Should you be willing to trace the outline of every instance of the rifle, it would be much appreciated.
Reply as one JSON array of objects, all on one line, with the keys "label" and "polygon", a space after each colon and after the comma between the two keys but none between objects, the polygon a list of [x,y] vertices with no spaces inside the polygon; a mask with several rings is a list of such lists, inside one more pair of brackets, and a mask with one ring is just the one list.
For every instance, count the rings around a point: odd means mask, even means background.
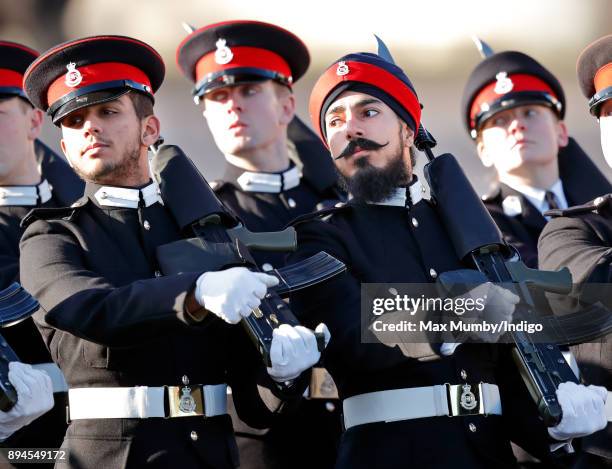
[{"label": "rifle", "polygon": [[[0,327],[8,327],[17,323],[29,317],[38,309],[39,305],[37,301],[16,282],[5,289],[0,291]],[[8,378],[9,363],[13,361],[20,361],[16,354],[1,334],[0,337],[0,410],[7,412],[17,403],[18,397],[15,389]]]},{"label": "rifle", "polygon": [[[566,267],[556,272],[529,269],[503,240],[500,231],[479,198],[454,156],[448,153],[435,157],[431,149],[436,145],[435,138],[421,125],[415,139],[415,146],[426,154],[429,161],[425,166],[424,173],[430,187],[432,199],[451,239],[458,257],[468,266],[480,272],[484,280],[510,287],[521,300],[515,311],[527,318],[537,317],[537,309],[528,286],[534,286],[544,291],[559,293],[568,293],[572,286],[571,274]],[[513,358],[528,389],[538,408],[540,414],[547,426],[555,426],[562,420],[562,410],[556,396],[556,390],[559,384],[566,381],[579,382],[556,343],[535,343],[527,332],[510,332],[514,343]],[[563,318],[546,317],[547,329],[556,331],[565,343],[577,341],[589,337],[605,335],[612,325],[608,313],[603,311],[606,320],[596,332],[591,331],[579,337],[569,331],[564,335],[564,327],[571,327],[575,318],[569,318],[566,324]]]},{"label": "rifle", "polygon": [[[225,207],[189,158],[176,146],[166,145],[155,149],[151,165],[153,173],[160,186],[163,201],[173,215],[182,232],[188,238],[157,247],[157,258],[164,275],[185,272],[215,271],[234,266],[243,266],[255,271],[260,271],[248,248],[279,251],[295,250],[297,243],[295,230],[291,227],[280,232],[254,233],[247,230],[236,216]],[[326,280],[345,271],[346,265],[326,253],[321,252],[304,261],[264,273],[278,277],[279,285],[269,290],[258,308],[241,321],[251,339],[261,354],[265,364],[271,367],[270,354],[273,330],[282,324],[295,326],[300,324],[285,301],[281,297],[298,290]],[[323,334],[316,333],[318,347],[321,352],[325,346]]]}]

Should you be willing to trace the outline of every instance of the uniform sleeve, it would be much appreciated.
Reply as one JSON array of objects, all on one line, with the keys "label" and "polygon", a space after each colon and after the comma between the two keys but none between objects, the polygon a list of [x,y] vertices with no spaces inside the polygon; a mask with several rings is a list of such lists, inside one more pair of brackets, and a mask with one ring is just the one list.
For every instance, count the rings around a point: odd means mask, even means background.
[{"label": "uniform sleeve", "polygon": [[67,332],[83,339],[110,347],[130,346],[165,333],[169,325],[181,323],[192,324],[184,310],[185,298],[199,274],[174,275],[137,281],[125,286],[117,286],[105,278],[87,268],[82,247],[70,231],[60,223],[37,221],[26,230],[20,244],[21,252],[20,262],[23,285],[39,302],[41,306],[34,319],[42,326],[50,326]]},{"label": "uniform sleeve", "polygon": [[302,398],[304,392],[310,380],[310,371],[303,372],[290,387],[282,388],[268,375],[267,370],[257,349],[240,325],[227,326],[232,329],[230,342],[231,344],[227,349],[231,356],[228,369],[228,383],[231,387],[237,413],[241,420],[255,428],[269,428],[277,417],[291,412]]},{"label": "uniform sleeve", "polygon": [[288,258],[289,263],[302,260],[323,251],[337,258],[347,265],[348,271],[330,280],[295,293],[291,297],[291,305],[292,309],[301,322],[312,329],[323,321],[328,327],[331,334],[331,340],[325,352],[325,362],[328,367],[345,373],[353,371],[361,372],[376,371],[394,367],[408,359],[398,347],[390,347],[380,343],[363,343],[360,317],[361,305],[361,282],[358,277],[357,267],[353,263],[347,245],[343,241],[341,231],[329,223],[318,221],[312,221],[297,226],[298,250]]},{"label": "uniform sleeve", "polygon": [[19,240],[15,238],[14,229],[9,223],[8,219],[0,214],[0,289],[6,288],[13,282],[19,281],[19,261],[18,244]]},{"label": "uniform sleeve", "polygon": [[590,282],[603,283],[612,283],[612,247],[603,241],[588,222],[581,218],[567,217],[560,217],[551,220],[544,229],[539,239],[538,247],[540,268],[556,270],[566,265],[571,271],[574,283]]}]

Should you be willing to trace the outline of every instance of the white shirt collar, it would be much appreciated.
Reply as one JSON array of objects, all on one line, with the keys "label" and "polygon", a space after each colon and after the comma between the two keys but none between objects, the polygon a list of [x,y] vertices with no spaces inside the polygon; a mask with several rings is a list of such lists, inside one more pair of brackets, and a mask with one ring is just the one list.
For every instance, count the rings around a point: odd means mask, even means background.
[{"label": "white shirt collar", "polygon": [[[504,183],[524,195],[531,204],[542,214],[551,208],[545,200],[545,196],[546,190],[537,188],[531,186],[518,184],[510,184],[507,182]],[[549,189],[554,194],[560,209],[568,209],[568,204],[564,191],[562,182],[559,178]]]},{"label": "white shirt collar", "polygon": [[41,183],[37,185],[9,186],[0,186],[0,206],[35,206],[47,202],[52,196],[52,188],[44,178]]},{"label": "white shirt collar", "polygon": [[117,187],[113,186],[102,186],[96,191],[94,195],[99,205],[104,207],[125,208],[138,208],[141,193],[146,207],[158,202],[163,205],[158,184],[154,181],[141,189]]},{"label": "white shirt collar", "polygon": [[395,189],[391,196],[386,199],[379,202],[368,202],[374,205],[396,206],[405,207],[407,199],[406,194],[406,189],[408,189],[410,199],[413,205],[419,202],[423,197],[422,186],[420,180],[416,179],[408,188],[404,187],[400,187]]},{"label": "white shirt collar", "polygon": [[299,185],[302,175],[301,171],[297,166],[293,166],[286,171],[279,173],[253,172],[247,171],[243,172],[237,179],[237,181],[243,191],[248,192],[280,193],[280,192],[291,189]]}]

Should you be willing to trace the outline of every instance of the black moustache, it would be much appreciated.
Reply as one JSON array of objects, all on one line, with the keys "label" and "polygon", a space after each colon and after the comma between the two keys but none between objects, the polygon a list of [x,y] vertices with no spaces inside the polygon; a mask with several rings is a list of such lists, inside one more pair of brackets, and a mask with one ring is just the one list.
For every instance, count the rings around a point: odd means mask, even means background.
[{"label": "black moustache", "polygon": [[390,143],[381,144],[364,138],[356,138],[358,139],[351,140],[345,149],[341,152],[342,153],[333,159],[337,160],[349,156],[355,153],[357,146],[362,150],[377,150],[386,146]]}]

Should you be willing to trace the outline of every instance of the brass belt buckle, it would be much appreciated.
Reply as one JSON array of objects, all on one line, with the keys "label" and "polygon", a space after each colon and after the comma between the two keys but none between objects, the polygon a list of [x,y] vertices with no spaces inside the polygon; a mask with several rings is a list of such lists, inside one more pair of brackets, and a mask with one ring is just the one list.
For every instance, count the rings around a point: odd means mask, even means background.
[{"label": "brass belt buckle", "polygon": [[467,383],[456,385],[451,385],[446,382],[447,398],[449,405],[449,416],[481,415],[484,414],[484,403],[482,397],[482,383],[474,384]]},{"label": "brass belt buckle", "polygon": [[202,386],[199,385],[183,386],[164,386],[168,407],[166,418],[197,416],[205,416],[205,409]]}]

